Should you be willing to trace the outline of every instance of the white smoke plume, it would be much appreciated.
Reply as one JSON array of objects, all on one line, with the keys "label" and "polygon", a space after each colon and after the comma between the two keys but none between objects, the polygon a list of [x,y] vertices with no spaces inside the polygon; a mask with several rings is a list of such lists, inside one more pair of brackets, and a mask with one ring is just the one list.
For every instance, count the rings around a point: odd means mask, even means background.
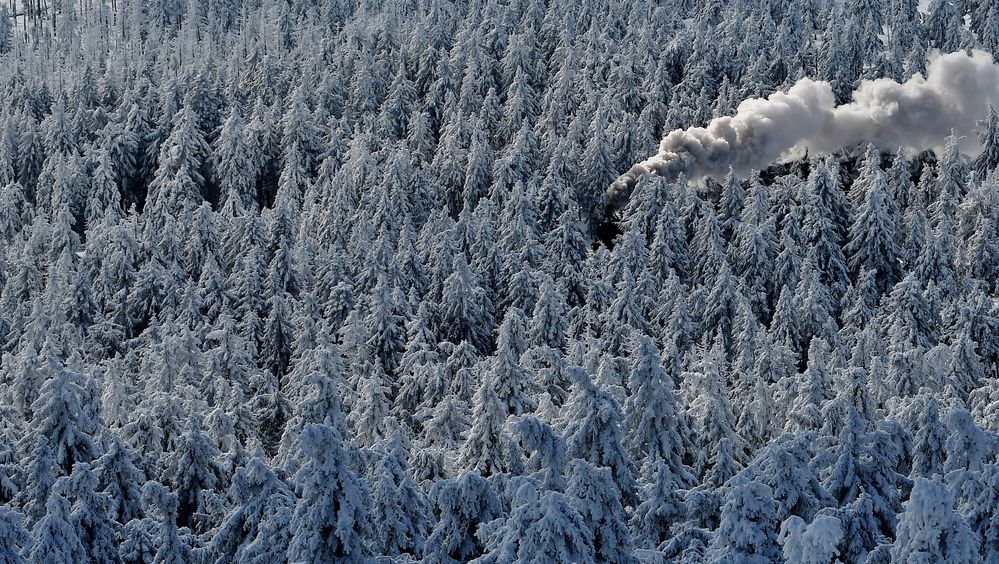
[{"label": "white smoke plume", "polygon": [[722,178],[732,166],[740,176],[765,168],[774,162],[799,158],[807,151],[810,155],[822,155],[862,143],[872,143],[890,152],[901,148],[913,152],[940,148],[952,130],[960,137],[962,150],[973,156],[982,150],[973,131],[977,121],[984,118],[989,104],[999,107],[999,67],[988,52],[975,50],[969,56],[965,51],[931,56],[925,77],[918,74],[902,84],[889,79],[864,80],[854,93],[852,102],[836,107],[830,83],[805,78],[800,80],[786,92],[777,92],[764,99],[747,99],[740,104],[735,115],[715,118],[706,126],[673,131],[664,138],[656,155],[635,165],[612,184],[607,193],[607,203],[613,210],[624,206],[639,176],[656,175],[673,178],[684,172],[690,180],[705,177]]}]

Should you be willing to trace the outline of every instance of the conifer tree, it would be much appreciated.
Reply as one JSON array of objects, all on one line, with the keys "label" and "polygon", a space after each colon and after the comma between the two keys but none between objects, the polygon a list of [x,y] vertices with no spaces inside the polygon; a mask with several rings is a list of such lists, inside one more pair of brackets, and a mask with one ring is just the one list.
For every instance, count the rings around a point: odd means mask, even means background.
[{"label": "conifer tree", "polygon": [[50,562],[58,564],[77,562],[80,555],[86,554],[84,546],[81,542],[76,529],[70,519],[70,503],[64,496],[62,492],[68,485],[64,480],[57,484],[46,503],[46,511],[44,516],[35,526],[32,532],[35,542],[27,556],[34,562]]},{"label": "conifer tree", "polygon": [[610,468],[596,466],[582,459],[575,459],[570,466],[570,477],[567,493],[574,507],[581,517],[585,530],[593,531],[593,543],[596,560],[631,563],[636,562],[631,536],[626,523],[625,510],[621,503],[622,493],[619,489]]},{"label": "conifer tree", "polygon": [[0,536],[5,540],[0,545],[0,562],[7,564],[21,564],[27,562],[22,555],[22,551],[31,544],[33,539],[23,526],[23,520],[20,514],[10,508],[4,507],[0,509]]},{"label": "conifer tree", "polygon": [[721,511],[721,519],[717,533],[706,555],[712,562],[769,562],[778,557],[775,516],[775,505],[770,496],[772,490],[764,484],[738,477],[731,485],[725,497],[725,501]]},{"label": "conifer tree", "polygon": [[531,394],[530,375],[521,365],[520,358],[524,351],[524,313],[518,308],[511,308],[499,328],[497,338],[497,349],[490,361],[490,379],[496,384],[496,392],[506,412],[512,415],[520,415],[533,410],[536,406]]},{"label": "conifer tree", "polygon": [[501,517],[504,513],[502,504],[490,483],[476,472],[466,472],[460,478],[440,480],[432,487],[431,494],[440,519],[427,539],[425,561],[443,564],[469,561],[481,555],[485,548],[474,532],[480,525]]},{"label": "conifer tree", "polygon": [[233,104],[216,140],[213,154],[215,162],[214,169],[220,193],[220,201],[224,202],[222,208],[230,211],[231,217],[241,217],[246,210],[256,209],[255,187],[256,181],[254,164],[250,160],[250,141],[246,133],[241,107],[237,104]]},{"label": "conifer tree", "polygon": [[585,370],[577,367],[572,369],[573,379],[577,388],[575,399],[570,401],[567,413],[569,424],[566,430],[566,437],[569,457],[584,460],[595,466],[609,468],[616,486],[620,491],[624,504],[631,505],[637,498],[637,487],[634,474],[634,463],[624,447],[621,426],[623,417],[618,403],[610,393],[596,387],[591,381]]},{"label": "conifer tree", "polygon": [[945,453],[944,444],[947,440],[945,431],[939,419],[937,402],[930,397],[920,411],[917,422],[919,428],[913,439],[913,455],[912,470],[913,476],[929,478],[936,474],[942,474]]},{"label": "conifer tree", "polygon": [[911,495],[900,518],[896,538],[891,550],[892,561],[904,561],[916,558],[926,558],[952,562],[974,562],[979,560],[978,550],[979,541],[963,519],[953,509],[953,499],[943,484],[923,478],[917,478],[914,483]]},{"label": "conifer tree", "polygon": [[307,460],[296,476],[302,492],[296,506],[291,524],[293,534],[287,556],[291,562],[309,562],[316,558],[348,562],[362,562],[368,555],[368,548],[364,542],[369,521],[369,496],[367,484],[352,471],[345,456],[345,448],[339,435],[333,428],[323,425],[308,425],[303,431],[299,442]]},{"label": "conifer tree", "polygon": [[97,431],[96,422],[91,419],[86,394],[87,389],[84,375],[57,365],[49,365],[49,369],[54,372],[42,386],[38,398],[32,405],[32,422],[31,427],[33,435],[45,440],[54,461],[63,473],[69,473],[77,462],[89,462],[95,459],[100,453],[92,435]]},{"label": "conifer tree", "polygon": [[592,533],[586,529],[583,519],[565,495],[558,492],[549,492],[540,497],[533,485],[529,482],[521,484],[515,495],[514,507],[502,528],[494,532],[493,542],[487,553],[471,562],[477,563],[520,562],[538,559],[564,560],[568,561],[585,560],[593,557]]},{"label": "conifer tree", "polygon": [[416,557],[422,556],[429,527],[426,517],[429,508],[424,493],[416,486],[406,461],[407,455],[400,429],[396,429],[380,446],[380,459],[376,466],[371,486],[372,508],[372,520],[388,525],[392,530],[387,534],[377,533],[371,540],[371,548],[376,554],[389,555],[410,554]]},{"label": "conifer tree", "polygon": [[636,338],[632,352],[632,367],[628,385],[632,392],[625,405],[624,422],[629,450],[634,460],[642,460],[644,464],[656,465],[662,459],[678,485],[690,484],[694,479],[682,461],[687,454],[684,438],[689,432],[679,410],[678,399],[673,390],[675,380],[665,373],[659,353],[651,339],[643,335]]},{"label": "conifer tree", "polygon": [[69,515],[71,523],[75,527],[86,556],[90,561],[114,563],[120,562],[116,526],[108,513],[111,499],[106,493],[98,491],[99,483],[98,477],[87,463],[80,463],[75,466],[69,479],[76,498]]},{"label": "conifer tree", "polygon": [[983,152],[976,158],[972,164],[973,169],[977,172],[980,178],[984,178],[999,165],[999,118],[994,107],[990,105],[988,114],[985,120],[979,123],[979,140],[984,148]]},{"label": "conifer tree", "polygon": [[441,324],[442,332],[452,343],[469,342],[480,352],[488,352],[490,343],[491,315],[484,289],[479,285],[478,278],[462,257],[458,257],[453,271],[444,282],[444,301],[441,305],[442,320]]},{"label": "conifer tree", "polygon": [[216,562],[235,562],[253,558],[255,562],[261,559],[260,548],[267,544],[267,553],[284,559],[290,535],[288,520],[296,501],[294,493],[260,457],[252,457],[245,466],[237,469],[228,493],[235,504],[226,514],[219,528],[214,532],[208,551]]},{"label": "conifer tree", "polygon": [[222,490],[226,486],[223,468],[216,459],[219,455],[218,449],[212,444],[196,419],[192,417],[189,428],[178,440],[175,451],[169,455],[164,475],[177,497],[177,525],[194,529],[201,529],[205,525],[198,522],[206,513],[202,492],[210,490]]},{"label": "conifer tree", "polygon": [[793,516],[781,523],[781,531],[778,539],[783,546],[784,558],[788,561],[816,563],[829,561],[835,558],[839,553],[837,546],[843,535],[842,525],[838,518],[831,516],[819,516],[811,523],[807,525],[800,517]]},{"label": "conifer tree", "polygon": [[897,259],[901,254],[897,246],[897,219],[891,212],[888,201],[889,197],[886,181],[879,168],[875,170],[863,202],[849,230],[849,237],[845,249],[848,259],[847,263],[853,275],[857,276],[862,268],[875,271],[879,291],[883,293],[898,280],[899,270]]},{"label": "conifer tree", "polygon": [[203,162],[209,153],[209,147],[199,127],[198,117],[189,105],[184,105],[173,118],[170,134],[163,142],[158,159],[158,167],[149,186],[147,234],[155,234],[162,230],[166,222],[164,216],[168,214],[176,218],[191,212],[201,203],[204,179],[201,173]]},{"label": "conifer tree", "polygon": [[472,423],[458,456],[458,466],[467,471],[473,471],[485,477],[510,470],[516,454],[513,450],[512,442],[506,432],[504,426],[509,412],[496,390],[497,383],[493,377],[487,375],[475,396],[472,408]]},{"label": "conifer tree", "polygon": [[191,548],[181,537],[177,525],[177,496],[156,481],[149,481],[143,487],[143,495],[147,514],[157,521],[158,530],[155,534],[155,538],[151,539],[155,552],[152,562],[159,564],[178,564],[191,558]]},{"label": "conifer tree", "polygon": [[640,546],[659,546],[671,538],[673,527],[682,523],[687,515],[687,507],[679,494],[673,471],[663,459],[651,464],[651,478],[640,495],[641,502],[636,508],[631,520],[631,526],[636,543]]}]

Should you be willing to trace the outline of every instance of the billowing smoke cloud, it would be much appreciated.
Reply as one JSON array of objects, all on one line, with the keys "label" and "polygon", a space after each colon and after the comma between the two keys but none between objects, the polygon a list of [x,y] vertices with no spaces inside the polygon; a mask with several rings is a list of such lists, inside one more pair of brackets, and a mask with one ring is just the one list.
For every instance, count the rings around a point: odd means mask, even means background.
[{"label": "billowing smoke cloud", "polygon": [[889,79],[863,81],[854,93],[852,102],[836,106],[830,83],[802,78],[786,92],[777,92],[764,99],[747,99],[740,104],[735,115],[713,119],[707,126],[672,131],[662,140],[658,154],[635,165],[612,184],[607,193],[608,204],[614,209],[622,208],[640,175],[657,175],[672,178],[684,173],[691,179],[724,176],[732,166],[739,175],[762,169],[777,161],[799,158],[806,152],[813,155],[826,154],[862,143],[872,143],[886,150],[905,149],[914,152],[940,147],[952,130],[962,137],[962,150],[973,156],[982,150],[973,131],[977,121],[986,117],[988,103],[999,107],[999,65],[994,63],[991,54],[976,50],[970,55],[963,51],[931,57],[925,77],[918,75],[901,84]]}]

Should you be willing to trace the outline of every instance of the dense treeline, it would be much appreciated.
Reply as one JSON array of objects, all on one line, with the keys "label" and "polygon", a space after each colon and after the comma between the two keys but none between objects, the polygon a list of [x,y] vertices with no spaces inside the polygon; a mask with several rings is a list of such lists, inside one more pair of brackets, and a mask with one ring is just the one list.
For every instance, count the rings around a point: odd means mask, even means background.
[{"label": "dense treeline", "polygon": [[[121,0],[113,4],[52,0],[14,18],[0,5],[0,560],[7,562],[466,562],[974,562],[999,560],[999,124],[995,111],[979,126],[984,153],[969,158],[952,137],[938,154],[906,155],[864,147],[700,185],[644,178],[621,216],[605,218],[603,191],[619,172],[653,151],[664,132],[731,113],[742,98],[773,92],[806,75],[830,81],[843,102],[860,79],[920,74],[932,49],[999,51],[999,2],[934,0],[923,14],[914,0],[782,1],[450,0]],[[621,228],[612,248],[594,242],[597,226],[612,219]]]}]

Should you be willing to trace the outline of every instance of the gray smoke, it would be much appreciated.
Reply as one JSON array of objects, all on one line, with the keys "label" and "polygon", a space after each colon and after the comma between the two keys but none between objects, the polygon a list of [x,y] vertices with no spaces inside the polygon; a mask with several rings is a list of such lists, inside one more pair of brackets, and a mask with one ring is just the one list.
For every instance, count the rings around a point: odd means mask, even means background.
[{"label": "gray smoke", "polygon": [[913,152],[939,148],[952,130],[961,138],[961,150],[973,156],[982,150],[973,129],[977,121],[984,118],[989,104],[999,107],[999,67],[988,52],[974,50],[970,56],[965,51],[931,56],[925,77],[918,75],[901,84],[889,79],[864,80],[854,93],[852,102],[836,106],[830,83],[805,78],[800,80],[786,92],[777,92],[764,99],[747,99],[738,106],[736,115],[716,118],[705,126],[672,131],[664,138],[656,155],[635,165],[611,185],[606,195],[608,204],[613,210],[623,207],[640,175],[654,175],[674,178],[683,172],[691,180],[704,177],[722,178],[731,167],[741,176],[774,163],[799,158],[805,154],[822,155],[862,143],[872,143],[886,150],[904,149]]}]

